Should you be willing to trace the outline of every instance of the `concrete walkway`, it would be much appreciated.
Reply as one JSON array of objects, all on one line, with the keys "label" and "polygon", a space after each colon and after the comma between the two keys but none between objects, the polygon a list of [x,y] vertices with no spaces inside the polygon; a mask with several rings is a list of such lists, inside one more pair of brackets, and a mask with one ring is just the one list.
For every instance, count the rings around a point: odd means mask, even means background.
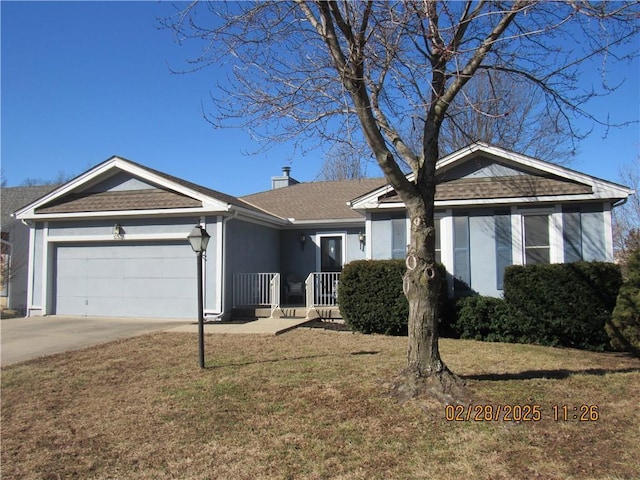
[{"label": "concrete walkway", "polygon": [[[304,318],[262,318],[257,320],[245,323],[234,323],[212,322],[204,323],[204,334],[228,333],[233,334],[253,334],[276,335],[280,334],[312,321]],[[198,323],[194,323],[186,324],[165,330],[171,332],[181,332],[198,333]]]}]

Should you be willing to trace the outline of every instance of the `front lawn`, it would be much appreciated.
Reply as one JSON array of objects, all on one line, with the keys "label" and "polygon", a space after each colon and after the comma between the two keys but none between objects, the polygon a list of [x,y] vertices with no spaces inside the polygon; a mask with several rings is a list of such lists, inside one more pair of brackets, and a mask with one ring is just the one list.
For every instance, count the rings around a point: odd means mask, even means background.
[{"label": "front lawn", "polygon": [[[389,381],[405,362],[406,339],[301,327],[282,336],[208,335],[206,339],[207,370],[198,369],[196,335],[184,333],[157,333],[10,366],[2,370],[2,427],[1,466],[3,479],[284,479],[545,478],[640,478],[640,360],[616,353],[597,353],[534,346],[441,339],[442,357],[453,371],[466,377],[473,404],[468,422],[466,407],[461,414],[462,421],[447,421],[445,407],[425,399],[399,405],[387,395]],[[539,406],[539,420],[504,421],[505,405]],[[474,421],[478,411],[494,417],[500,405],[500,418]],[[586,410],[586,421],[575,420]]]}]

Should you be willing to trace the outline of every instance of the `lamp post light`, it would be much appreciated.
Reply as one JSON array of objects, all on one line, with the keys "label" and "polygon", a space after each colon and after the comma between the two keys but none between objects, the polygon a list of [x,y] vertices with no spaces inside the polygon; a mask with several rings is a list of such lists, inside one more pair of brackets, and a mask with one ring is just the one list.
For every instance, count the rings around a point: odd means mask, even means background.
[{"label": "lamp post light", "polygon": [[190,244],[197,256],[197,284],[198,318],[199,352],[199,364],[200,368],[204,368],[204,324],[203,301],[203,279],[202,260],[203,254],[206,250],[210,237],[206,230],[200,225],[196,225],[192,230],[187,237]]}]

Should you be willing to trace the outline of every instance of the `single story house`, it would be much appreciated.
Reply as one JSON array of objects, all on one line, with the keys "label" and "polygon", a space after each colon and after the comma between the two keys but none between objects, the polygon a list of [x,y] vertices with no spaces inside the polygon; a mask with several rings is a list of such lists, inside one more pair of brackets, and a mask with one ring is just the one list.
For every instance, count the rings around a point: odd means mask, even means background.
[{"label": "single story house", "polygon": [[[196,317],[196,257],[185,238],[196,223],[206,228],[211,237],[204,267],[205,317],[228,318],[234,309],[249,305],[270,307],[272,315],[280,315],[284,304],[305,304],[307,316],[321,308],[336,306],[336,288],[342,266],[352,260],[404,258],[409,236],[409,224],[403,203],[383,178],[342,181],[298,183],[285,167],[281,176],[273,177],[271,190],[238,198],[197,185],[119,157],[114,156],[15,212],[15,217],[29,225],[27,303],[27,315],[81,315],[192,318]],[[486,295],[501,296],[504,268],[510,264],[557,263],[585,260],[613,261],[611,210],[634,192],[626,187],[490,145],[477,142],[438,161],[436,207],[439,258],[450,274],[450,295],[470,290]]]}]

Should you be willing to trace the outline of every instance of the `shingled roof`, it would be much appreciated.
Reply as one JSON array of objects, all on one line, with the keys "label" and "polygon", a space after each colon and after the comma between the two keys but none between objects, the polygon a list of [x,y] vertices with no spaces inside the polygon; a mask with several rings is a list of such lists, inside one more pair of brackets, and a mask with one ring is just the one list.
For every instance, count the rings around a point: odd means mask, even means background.
[{"label": "shingled roof", "polygon": [[1,221],[1,228],[3,229],[16,220],[10,215],[23,207],[33,202],[39,198],[49,193],[60,185],[39,185],[37,186],[31,186],[9,187],[0,189]]},{"label": "shingled roof", "polygon": [[[39,214],[49,214],[112,211],[157,209],[191,208],[202,206],[202,201],[177,192],[165,187],[157,186],[157,188],[138,190],[97,192],[93,191],[73,191],[49,202],[37,208],[35,212]],[[125,162],[146,171],[172,183],[189,189],[226,204],[263,214],[264,212],[259,208],[235,197],[188,181],[165,173],[121,157],[113,157],[93,168],[96,169],[108,162],[115,160]],[[50,187],[43,195],[52,191],[54,187]],[[23,206],[32,202],[27,201]]]},{"label": "shingled roof", "polygon": [[[529,175],[457,179],[440,183],[436,186],[436,201],[511,198],[588,194],[593,192],[591,186],[565,180]],[[393,203],[402,201],[393,190],[379,200],[385,203]]]},{"label": "shingled roof", "polygon": [[297,221],[304,220],[338,220],[362,218],[362,214],[351,209],[347,204],[350,200],[383,186],[388,182],[383,178],[368,179],[301,183],[286,187],[240,197],[240,199],[272,214],[284,218],[292,218]]},{"label": "shingled roof", "polygon": [[95,192],[65,195],[61,200],[36,209],[36,213],[69,213],[99,211],[111,211],[134,210],[177,208],[200,207],[202,202],[184,195],[169,191],[157,189],[147,189],[143,190]]}]

